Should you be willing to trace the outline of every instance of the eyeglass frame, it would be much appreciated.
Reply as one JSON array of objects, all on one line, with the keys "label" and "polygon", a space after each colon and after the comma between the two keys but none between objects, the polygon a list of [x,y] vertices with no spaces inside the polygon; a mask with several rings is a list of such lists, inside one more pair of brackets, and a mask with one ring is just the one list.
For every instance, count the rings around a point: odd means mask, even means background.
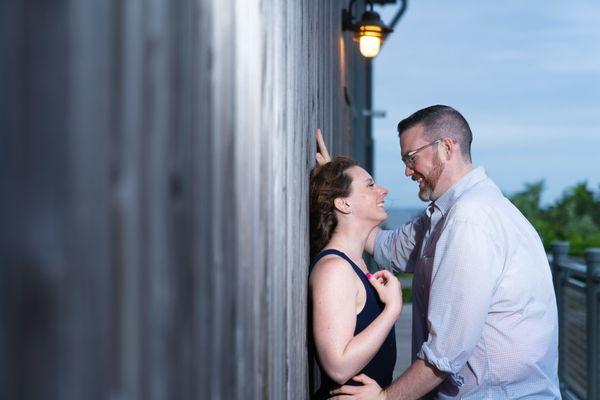
[{"label": "eyeglass frame", "polygon": [[421,151],[442,141],[445,138],[440,138],[436,140],[420,147],[407,153],[401,158],[404,163],[407,167],[412,169],[415,166],[414,161],[415,156]]}]

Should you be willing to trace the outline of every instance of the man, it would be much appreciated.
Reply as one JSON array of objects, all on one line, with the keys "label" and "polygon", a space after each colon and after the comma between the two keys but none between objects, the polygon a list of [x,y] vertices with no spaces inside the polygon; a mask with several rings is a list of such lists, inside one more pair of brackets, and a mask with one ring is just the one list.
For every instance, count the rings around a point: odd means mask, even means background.
[{"label": "man", "polygon": [[[450,107],[438,105],[420,110],[398,124],[401,152],[406,175],[418,184],[420,200],[431,202],[425,212],[415,220],[394,231],[373,230],[366,246],[380,266],[413,273],[413,302],[412,365],[384,391],[370,378],[363,375],[355,378],[364,386],[344,386],[332,392],[336,399],[415,399],[420,398],[459,399],[560,399],[557,373],[558,353],[557,311],[549,265],[538,234],[523,216],[503,195],[481,167],[473,168],[470,151],[472,136],[468,123],[459,112]],[[329,156],[318,131],[319,149],[318,162],[326,162]]]}]

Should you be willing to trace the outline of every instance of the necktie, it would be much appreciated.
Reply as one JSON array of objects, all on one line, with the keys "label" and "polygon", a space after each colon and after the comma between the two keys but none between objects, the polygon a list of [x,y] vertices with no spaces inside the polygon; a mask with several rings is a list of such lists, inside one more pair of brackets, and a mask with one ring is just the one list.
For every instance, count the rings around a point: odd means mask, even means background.
[{"label": "necktie", "polygon": [[435,206],[433,201],[428,207],[425,213],[427,217],[425,224],[425,228],[421,244],[420,255],[421,257],[425,248],[426,248],[430,238],[433,225],[432,222],[432,218],[435,210]]}]

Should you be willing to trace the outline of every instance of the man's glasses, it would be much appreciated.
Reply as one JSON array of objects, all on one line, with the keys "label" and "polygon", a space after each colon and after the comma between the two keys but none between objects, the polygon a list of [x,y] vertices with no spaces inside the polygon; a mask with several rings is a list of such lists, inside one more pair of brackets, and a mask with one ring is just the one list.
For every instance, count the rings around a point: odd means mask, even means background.
[{"label": "man's glasses", "polygon": [[414,161],[417,154],[421,151],[442,141],[443,139],[442,140],[441,138],[436,140],[418,148],[407,153],[403,156],[402,155],[402,160],[408,168],[413,169],[415,165]]}]

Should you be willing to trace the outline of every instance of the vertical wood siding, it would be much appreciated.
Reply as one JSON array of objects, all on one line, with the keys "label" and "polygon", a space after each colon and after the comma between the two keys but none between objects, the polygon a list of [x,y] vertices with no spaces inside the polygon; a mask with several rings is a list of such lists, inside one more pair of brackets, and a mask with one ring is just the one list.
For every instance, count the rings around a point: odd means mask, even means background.
[{"label": "vertical wood siding", "polygon": [[364,164],[370,160],[369,123],[361,115],[368,99],[370,74],[349,33],[341,35],[341,1],[252,0],[222,1],[200,0],[94,1],[90,0],[8,1],[0,4],[0,135],[0,399],[300,399],[308,396],[308,363],[306,347],[306,316],[308,252],[308,175],[315,153],[314,130],[321,126],[334,153],[352,155]]}]

